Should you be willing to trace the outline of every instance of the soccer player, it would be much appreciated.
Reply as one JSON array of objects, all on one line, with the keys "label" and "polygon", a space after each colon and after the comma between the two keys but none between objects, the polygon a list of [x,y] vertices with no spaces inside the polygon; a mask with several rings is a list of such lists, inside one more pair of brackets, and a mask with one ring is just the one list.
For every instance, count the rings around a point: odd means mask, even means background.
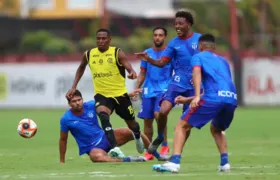
[{"label": "soccer player", "polygon": [[[153,133],[153,120],[158,114],[160,110],[159,102],[163,95],[167,90],[168,86],[172,79],[172,75],[173,69],[170,63],[162,68],[153,65],[145,61],[141,60],[141,66],[136,85],[136,89],[140,89],[143,84],[142,91],[142,102],[140,111],[138,115],[139,118],[144,119],[144,132],[151,142],[152,141]],[[157,27],[153,29],[153,37],[154,47],[145,50],[149,56],[159,60],[162,55],[165,47],[164,41],[167,35],[167,30],[162,27]],[[164,136],[164,140],[162,143],[162,147],[160,153],[162,155],[168,154],[169,150],[167,139],[166,127],[165,129]],[[147,160],[152,160],[153,156],[147,152],[146,152],[145,156]]]},{"label": "soccer player", "polygon": [[128,126],[132,131],[136,141],[137,146],[137,150],[140,154],[144,152],[144,146],[140,134],[140,129],[139,125],[136,121],[134,112],[131,101],[127,93],[127,89],[125,83],[125,70],[129,72],[128,78],[133,79],[137,78],[136,74],[123,51],[116,47],[110,46],[111,38],[111,34],[109,30],[105,29],[99,29],[96,33],[96,40],[97,48],[94,48],[85,52],[81,62],[77,70],[74,82],[71,88],[66,95],[67,98],[71,98],[72,94],[75,92],[77,85],[85,70],[88,64],[92,74],[95,94],[94,98],[96,102],[95,108],[101,122],[102,127],[109,142],[112,147],[111,151],[109,153],[117,154],[122,157],[124,156],[117,143],[110,121],[110,116],[115,109],[117,115],[124,119]]},{"label": "soccer player", "polygon": [[[186,97],[193,96],[194,94],[192,82],[192,73],[190,61],[192,56],[198,53],[197,45],[200,34],[192,32],[190,29],[194,22],[192,14],[188,12],[182,11],[178,11],[175,16],[175,28],[177,32],[178,36],[173,39],[169,42],[167,47],[164,51],[160,60],[156,60],[152,57],[149,56],[147,52],[137,53],[136,54],[139,58],[147,61],[151,64],[159,67],[163,67],[172,61],[174,68],[175,74],[173,75],[173,79],[162,99],[160,111],[158,117],[158,134],[157,138],[153,141],[148,150],[149,153],[155,152],[164,139],[164,130],[166,126],[167,122],[167,117],[172,108],[176,105],[174,101],[177,96],[181,95]],[[188,105],[187,104],[183,106],[183,110],[187,109]]]},{"label": "soccer player", "polygon": [[[236,89],[231,77],[230,67],[229,64],[225,58],[214,53],[215,49],[215,39],[213,35],[209,34],[204,34],[199,39],[199,50],[202,51],[194,56],[191,61],[193,72],[193,80],[195,91],[195,95],[189,107],[181,117],[181,121],[178,122],[175,130],[173,154],[169,162],[162,165],[154,165],[152,169],[162,172],[178,172],[180,169],[180,162],[182,150],[184,145],[187,140],[187,135],[191,129],[194,127],[199,129],[212,120],[210,128],[213,137],[220,153],[220,164],[218,168],[219,171],[230,171],[230,165],[228,159],[227,143],[226,138],[223,132],[225,130],[229,127],[233,119],[235,110],[237,106],[237,98]],[[188,99],[181,97],[175,100],[178,103],[185,103]],[[201,81],[204,88],[204,94],[200,97]]]},{"label": "soccer player", "polygon": [[[69,100],[68,98],[68,103],[71,108],[65,112],[60,121],[60,130],[61,128],[59,145],[60,153],[60,162],[63,163],[65,162],[65,157],[67,146],[68,132],[70,131],[77,143],[79,148],[79,154],[81,155],[87,153],[93,162],[130,162],[134,161],[141,162],[147,160],[143,157],[134,157],[132,156],[120,158],[119,159],[118,154],[114,154],[108,155],[107,152],[109,152],[112,147],[109,142],[102,128],[99,126],[95,110],[95,102],[94,100],[83,103],[82,93],[76,89]],[[118,128],[113,131],[115,135],[118,146],[120,146],[134,139],[133,134],[131,130],[127,128]],[[150,143],[146,136],[142,134],[143,139],[146,149]],[[157,151],[154,155],[160,160],[166,160],[166,158],[160,156]],[[129,96],[135,96],[134,92]]]}]

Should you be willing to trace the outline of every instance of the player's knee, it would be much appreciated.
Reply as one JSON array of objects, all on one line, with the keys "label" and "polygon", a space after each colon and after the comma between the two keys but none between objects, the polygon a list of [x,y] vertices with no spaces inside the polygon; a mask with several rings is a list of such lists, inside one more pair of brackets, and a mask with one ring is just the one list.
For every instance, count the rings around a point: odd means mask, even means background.
[{"label": "player's knee", "polygon": [[221,129],[216,127],[212,124],[211,123],[210,130],[212,134],[218,134],[216,133],[221,134],[222,132],[222,130]]},{"label": "player's knee", "polygon": [[191,130],[192,127],[187,121],[181,120],[177,123],[176,128],[176,130],[181,129],[183,129],[187,131]]},{"label": "player's knee", "polygon": [[153,126],[153,119],[145,119],[144,122],[145,127],[148,128],[152,128]]},{"label": "player's knee", "polygon": [[162,116],[163,114],[163,116],[167,116],[171,110],[172,108],[172,104],[168,101],[164,101],[162,105],[161,106],[159,114]]}]

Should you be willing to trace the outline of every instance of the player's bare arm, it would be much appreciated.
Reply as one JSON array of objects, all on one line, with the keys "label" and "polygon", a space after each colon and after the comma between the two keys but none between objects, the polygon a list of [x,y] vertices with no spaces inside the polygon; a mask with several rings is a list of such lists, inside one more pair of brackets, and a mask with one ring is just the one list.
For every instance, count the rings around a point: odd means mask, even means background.
[{"label": "player's bare arm", "polygon": [[150,58],[146,52],[142,52],[138,53],[135,53],[135,55],[139,58],[144,60],[155,66],[159,67],[163,67],[171,61],[171,59],[167,58],[169,59],[163,59],[157,60],[151,58],[151,56]]},{"label": "player's bare arm", "polygon": [[60,156],[60,163],[65,163],[65,157],[67,146],[68,133],[61,131],[60,134],[59,146]]},{"label": "player's bare arm", "polygon": [[141,87],[146,77],[146,70],[145,69],[141,69],[141,70],[138,76],[136,84],[136,89],[142,88]]},{"label": "player's bare arm", "polygon": [[75,91],[80,80],[83,75],[85,70],[88,63],[87,54],[87,52],[85,52],[82,59],[80,64],[76,72],[75,78],[71,89],[67,92],[66,97],[67,98],[71,98],[72,95]]},{"label": "player's bare arm", "polygon": [[[178,104],[187,104],[191,103],[191,102],[195,97],[196,96],[187,97],[181,96],[177,96],[175,99],[175,103]],[[204,89],[203,91],[200,95],[200,97],[203,96],[204,92]]]},{"label": "player's bare arm", "polygon": [[193,108],[194,108],[198,107],[198,104],[200,100],[200,96],[201,82],[202,81],[201,68],[199,67],[194,67],[193,70],[192,75],[193,73],[193,81],[195,93],[195,97],[194,98],[190,104],[190,107]]},{"label": "player's bare arm", "polygon": [[122,64],[129,74],[127,77],[130,79],[135,79],[137,78],[137,74],[136,73],[129,62],[128,63],[127,57],[123,51],[121,50],[119,50],[118,57],[119,63]]}]

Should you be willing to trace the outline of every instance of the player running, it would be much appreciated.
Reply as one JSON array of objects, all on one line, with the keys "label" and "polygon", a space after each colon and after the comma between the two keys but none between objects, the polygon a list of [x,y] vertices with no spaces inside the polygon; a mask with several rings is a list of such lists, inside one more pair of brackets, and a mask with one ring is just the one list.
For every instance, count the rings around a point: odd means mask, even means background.
[{"label": "player running", "polygon": [[[87,153],[93,162],[131,162],[135,161],[140,162],[147,160],[143,157],[135,157],[131,156],[122,158],[112,157],[107,154],[112,147],[106,137],[104,132],[100,126],[99,126],[95,110],[95,102],[94,100],[84,103],[83,104],[82,94],[77,89],[72,95],[72,98],[67,100],[71,109],[67,110],[60,120],[60,130],[61,128],[59,145],[60,153],[60,162],[63,163],[65,162],[66,147],[67,147],[68,132],[70,131],[77,143],[79,148],[79,154],[81,155]],[[132,131],[127,128],[118,128],[113,131],[115,135],[117,144],[119,146],[123,145],[128,142],[134,139]],[[146,149],[150,143],[146,136],[142,134],[143,139]],[[166,158],[160,156],[157,151],[154,155],[160,160],[166,160]],[[134,93],[129,96],[135,95]]]},{"label": "player running", "polygon": [[[138,115],[139,118],[144,119],[144,132],[151,142],[152,141],[153,133],[153,120],[158,114],[160,110],[159,102],[163,95],[167,90],[168,86],[172,79],[172,75],[173,69],[170,63],[165,66],[161,68],[154,66],[149,63],[145,61],[141,60],[140,75],[139,73],[136,85],[136,89],[140,89],[143,84],[142,93],[142,102],[140,111]],[[149,56],[159,60],[162,55],[165,47],[164,41],[167,35],[167,30],[162,27],[157,27],[153,29],[153,35],[154,47],[145,50]],[[167,130],[165,127],[164,138],[162,143],[162,147],[160,153],[162,155],[168,154],[169,150],[167,139]],[[147,152],[146,152],[145,156],[147,160],[152,160],[153,156]]]},{"label": "player running", "polygon": [[[215,39],[213,35],[209,34],[205,34],[200,37],[199,42],[199,49],[201,52],[193,57],[191,61],[193,72],[193,79],[195,91],[195,95],[188,109],[184,113],[176,126],[174,140],[174,145],[173,154],[169,162],[162,165],[154,165],[152,169],[162,172],[178,172],[180,169],[180,164],[182,149],[187,139],[187,135],[194,126],[199,129],[212,120],[210,128],[213,137],[220,153],[220,164],[218,168],[219,171],[230,171],[230,165],[228,160],[227,145],[226,138],[223,132],[225,130],[229,127],[233,119],[235,110],[237,106],[237,98],[236,89],[231,77],[230,67],[226,59],[214,53],[215,49]],[[188,99],[181,97],[175,100],[178,103],[184,103]],[[201,81],[204,88],[204,95],[200,97]]]},{"label": "player running", "polygon": [[116,47],[110,46],[111,38],[111,34],[109,30],[105,29],[99,29],[96,34],[96,39],[97,48],[86,51],[76,73],[75,79],[71,89],[67,92],[66,97],[69,99],[75,91],[78,83],[88,65],[92,74],[95,94],[94,98],[96,102],[95,108],[101,122],[102,127],[109,142],[112,148],[109,154],[118,154],[119,157],[125,157],[118,146],[110,120],[110,116],[114,110],[123,119],[124,119],[128,126],[132,130],[137,146],[137,150],[140,154],[144,152],[144,146],[140,134],[140,129],[139,125],[136,121],[134,111],[129,97],[127,93],[127,89],[125,83],[125,70],[129,72],[128,78],[133,79],[137,78],[136,74],[123,51]]},{"label": "player running", "polygon": [[[167,47],[164,51],[160,60],[155,60],[155,58],[150,57],[147,52],[137,53],[136,54],[139,58],[147,61],[151,64],[159,67],[163,67],[172,61],[172,65],[174,65],[175,74],[173,75],[173,79],[161,101],[161,105],[159,114],[157,118],[158,120],[158,134],[157,138],[153,141],[148,150],[149,153],[155,152],[164,139],[164,130],[166,126],[167,122],[167,117],[172,108],[175,106],[175,98],[180,95],[187,97],[193,96],[194,94],[192,82],[192,71],[190,61],[192,56],[198,53],[197,45],[200,34],[189,31],[194,22],[193,17],[189,12],[182,11],[178,11],[175,16],[175,28],[177,32],[178,36],[173,39],[169,42]],[[187,110],[188,105],[187,104],[183,106],[183,111]]]}]

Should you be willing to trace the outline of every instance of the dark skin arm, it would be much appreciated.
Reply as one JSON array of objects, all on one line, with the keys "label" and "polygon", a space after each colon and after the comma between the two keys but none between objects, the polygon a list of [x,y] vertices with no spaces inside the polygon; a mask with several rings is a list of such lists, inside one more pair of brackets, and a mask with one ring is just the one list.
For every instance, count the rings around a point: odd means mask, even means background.
[{"label": "dark skin arm", "polygon": [[79,82],[79,81],[83,75],[85,70],[88,63],[87,57],[85,52],[83,56],[83,57],[79,66],[76,72],[75,78],[71,89],[67,92],[66,97],[67,98],[69,99],[75,91]]},{"label": "dark skin arm", "polygon": [[136,73],[129,62],[128,63],[127,57],[123,51],[121,50],[119,50],[118,56],[118,60],[121,65],[124,66],[125,70],[126,69],[129,74],[127,77],[130,79],[135,79],[137,78],[137,74]]},{"label": "dark skin arm", "polygon": [[65,157],[67,146],[68,133],[61,131],[60,134],[59,146],[60,156],[60,163],[65,163]]},{"label": "dark skin arm", "polygon": [[151,56],[150,58],[146,52],[143,52],[139,53],[135,53],[137,56],[139,58],[146,61],[155,66],[159,67],[163,67],[171,61],[171,59],[163,59],[157,60],[151,58]]},{"label": "dark skin arm", "polygon": [[146,71],[141,69],[141,70],[138,76],[136,84],[136,89],[142,88],[141,87],[145,79],[146,75]]}]

